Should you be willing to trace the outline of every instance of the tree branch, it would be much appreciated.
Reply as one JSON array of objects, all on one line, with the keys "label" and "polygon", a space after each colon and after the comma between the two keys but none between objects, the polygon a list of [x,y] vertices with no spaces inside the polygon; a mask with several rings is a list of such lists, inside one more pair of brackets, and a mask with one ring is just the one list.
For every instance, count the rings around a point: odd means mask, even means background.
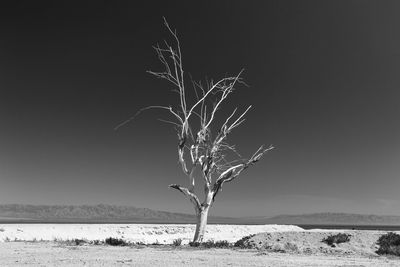
[{"label": "tree branch", "polygon": [[214,194],[213,199],[213,201],[218,192],[222,189],[222,185],[226,182],[229,182],[233,180],[239,176],[241,172],[248,168],[249,166],[253,165],[260,160],[263,155],[274,148],[272,145],[265,149],[264,149],[262,145],[252,156],[249,160],[243,163],[235,165],[235,166],[229,168],[221,174],[214,184],[213,189]]},{"label": "tree branch", "polygon": [[150,106],[143,108],[139,110],[139,111],[135,113],[136,114],[123,122],[117,125],[114,129],[114,130],[118,130],[121,127],[133,120],[142,112],[149,109],[164,109],[168,110],[172,114],[182,123],[183,123],[183,121],[181,117],[175,112],[173,111],[172,107],[162,106]]},{"label": "tree branch", "polygon": [[200,209],[201,209],[201,204],[197,196],[192,192],[191,192],[186,188],[176,184],[170,184],[169,187],[177,190],[184,194],[185,196],[189,198],[192,203],[194,204],[195,208]]}]

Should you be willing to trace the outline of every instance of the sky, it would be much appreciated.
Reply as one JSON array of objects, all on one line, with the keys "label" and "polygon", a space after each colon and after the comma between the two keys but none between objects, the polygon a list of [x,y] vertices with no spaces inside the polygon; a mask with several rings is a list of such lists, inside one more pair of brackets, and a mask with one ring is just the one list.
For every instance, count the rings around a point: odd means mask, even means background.
[{"label": "sky", "polygon": [[141,108],[151,105],[175,105],[179,102],[171,84],[147,74],[147,70],[163,70],[152,47],[170,37],[163,24],[163,15],[177,32],[181,43],[186,80],[220,79],[227,74],[234,75],[244,68],[243,78],[249,86],[239,86],[222,109],[227,112],[253,105],[245,123],[228,138],[243,156],[249,156],[262,144],[273,144],[276,148],[233,182],[225,185],[215,202],[210,214],[233,217],[324,212],[339,212],[400,215],[400,104],[400,21],[398,1],[93,1],[34,1],[14,1],[0,9],[0,203],[81,205],[99,203],[142,207],[177,212],[193,213],[192,204],[176,191],[168,188],[171,183],[186,185],[187,180],[178,163],[176,134],[172,126],[157,119],[171,119],[167,113],[157,110],[147,111],[115,132],[114,127],[134,114]]}]

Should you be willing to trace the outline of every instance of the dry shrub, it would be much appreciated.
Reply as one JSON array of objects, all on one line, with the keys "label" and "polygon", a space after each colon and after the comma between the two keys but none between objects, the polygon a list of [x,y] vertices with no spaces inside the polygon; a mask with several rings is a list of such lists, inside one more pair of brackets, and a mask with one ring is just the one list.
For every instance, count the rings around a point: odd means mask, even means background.
[{"label": "dry shrub", "polygon": [[349,242],[350,240],[351,235],[343,233],[339,233],[335,235],[331,235],[323,239],[322,242],[323,242],[331,246],[334,246],[334,244],[345,243],[345,242]]},{"label": "dry shrub", "polygon": [[386,254],[391,255],[400,256],[400,235],[392,232],[383,235],[378,239],[377,244],[379,245],[379,249],[375,252],[380,255]]},{"label": "dry shrub", "polygon": [[217,241],[212,240],[208,240],[208,241],[200,243],[201,242],[189,242],[189,245],[192,247],[212,248],[230,248],[231,246],[231,245],[227,240]]},{"label": "dry shrub", "polygon": [[183,239],[180,238],[173,240],[173,246],[181,246],[182,240]]},{"label": "dry shrub", "polygon": [[82,239],[73,239],[73,241],[75,244],[76,245],[81,245],[87,243],[87,241]]},{"label": "dry shrub", "polygon": [[235,242],[233,246],[236,247],[244,249],[251,248],[255,247],[253,245],[249,243],[249,239],[255,236],[255,234],[247,236],[246,236]]},{"label": "dry shrub", "polygon": [[199,242],[189,242],[189,246],[194,247],[199,247],[201,243]]},{"label": "dry shrub", "polygon": [[106,244],[114,246],[125,246],[129,245],[125,240],[116,238],[108,237],[110,238],[106,238],[105,241]]},{"label": "dry shrub", "polygon": [[216,241],[215,243],[215,247],[218,248],[227,248],[231,247],[231,244],[226,240],[222,240],[220,241]]}]

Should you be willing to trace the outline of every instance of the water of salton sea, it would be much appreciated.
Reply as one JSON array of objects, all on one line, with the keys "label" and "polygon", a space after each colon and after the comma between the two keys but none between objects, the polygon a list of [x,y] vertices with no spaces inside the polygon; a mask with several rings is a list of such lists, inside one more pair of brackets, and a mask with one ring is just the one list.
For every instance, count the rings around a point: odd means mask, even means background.
[{"label": "water of salton sea", "polygon": [[369,230],[390,231],[400,231],[400,225],[345,225],[331,224],[315,225],[311,224],[307,224],[301,225],[303,224],[298,224],[298,226],[302,228],[307,230],[314,229],[336,229],[357,230]]}]

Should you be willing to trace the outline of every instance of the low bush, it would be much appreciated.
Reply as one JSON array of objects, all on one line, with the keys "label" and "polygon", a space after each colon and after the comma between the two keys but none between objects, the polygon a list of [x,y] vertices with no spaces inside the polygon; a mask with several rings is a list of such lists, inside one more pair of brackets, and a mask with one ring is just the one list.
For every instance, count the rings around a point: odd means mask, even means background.
[{"label": "low bush", "polygon": [[219,241],[209,240],[208,241],[200,243],[201,242],[189,242],[189,245],[192,247],[212,248],[229,248],[231,247],[230,243],[226,240]]},{"label": "low bush", "polygon": [[250,238],[254,237],[256,235],[254,234],[252,235],[246,236],[235,242],[233,246],[235,247],[244,249],[249,248],[253,248],[253,245],[252,245],[248,242]]},{"label": "low bush", "polygon": [[181,246],[182,242],[182,239],[180,238],[173,240],[173,244],[172,242],[173,246]]},{"label": "low bush", "polygon": [[77,245],[81,245],[87,243],[87,241],[82,239],[73,239],[72,241],[75,245],[79,246]]},{"label": "low bush", "polygon": [[90,244],[95,245],[101,245],[103,242],[99,240],[94,240],[90,242]]},{"label": "low bush", "polygon": [[106,244],[114,246],[125,246],[129,245],[125,240],[116,238],[108,237],[110,238],[106,238],[105,241]]},{"label": "low bush", "polygon": [[383,235],[378,238],[377,244],[379,245],[379,249],[375,252],[380,255],[386,254],[391,255],[400,256],[400,235],[392,232]]},{"label": "low bush", "polygon": [[231,244],[226,240],[222,240],[220,241],[216,241],[215,243],[215,247],[218,248],[227,248],[231,247]]},{"label": "low bush", "polygon": [[207,248],[211,248],[215,247],[215,244],[214,240],[209,240],[200,244],[201,246]]},{"label": "low bush", "polygon": [[[54,241],[64,245],[71,246],[77,246],[82,245],[86,243],[88,243],[88,241],[84,239],[67,239],[65,240],[57,239],[55,237]],[[37,241],[35,238],[35,242]]]},{"label": "low bush", "polygon": [[151,244],[151,245],[156,246],[157,246],[161,245],[157,239],[156,241]]},{"label": "low bush", "polygon": [[334,244],[345,243],[345,242],[349,242],[350,240],[351,235],[343,233],[339,233],[335,235],[331,235],[323,239],[322,242],[323,242],[331,246],[334,246]]},{"label": "low bush", "polygon": [[194,247],[199,247],[200,246],[200,242],[189,242],[189,246]]}]

